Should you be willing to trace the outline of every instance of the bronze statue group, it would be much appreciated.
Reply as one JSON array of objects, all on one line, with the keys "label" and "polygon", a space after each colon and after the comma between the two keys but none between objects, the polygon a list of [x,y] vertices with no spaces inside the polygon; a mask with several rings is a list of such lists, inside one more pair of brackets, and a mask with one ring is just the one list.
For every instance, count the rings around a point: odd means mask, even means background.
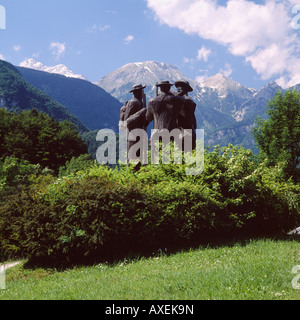
[{"label": "bronze statue group", "polygon": [[[194,91],[187,81],[180,80],[173,84],[168,81],[162,81],[156,84],[157,92],[157,96],[149,100],[147,108],[144,90],[147,87],[139,84],[133,86],[131,92],[134,96],[131,100],[127,101],[120,111],[120,129],[126,129],[128,134],[136,129],[147,130],[148,125],[153,121],[153,128],[152,132],[180,132],[180,146],[182,150],[190,152],[196,148],[196,132],[197,126],[195,114],[196,107],[195,103],[187,93]],[[137,139],[127,139],[127,152],[137,143]],[[127,158],[129,160],[137,158],[136,151],[135,153]],[[189,141],[189,147],[183,148],[185,144],[185,139]],[[171,87],[175,85],[177,92],[171,91]]]}]

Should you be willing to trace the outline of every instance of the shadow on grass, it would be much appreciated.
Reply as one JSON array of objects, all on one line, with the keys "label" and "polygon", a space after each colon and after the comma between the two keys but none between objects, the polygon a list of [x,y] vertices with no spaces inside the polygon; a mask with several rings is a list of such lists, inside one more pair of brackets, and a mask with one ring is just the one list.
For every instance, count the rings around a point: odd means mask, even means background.
[{"label": "shadow on grass", "polygon": [[144,247],[134,246],[134,250],[130,249],[124,250],[115,246],[95,251],[87,257],[80,255],[76,256],[72,256],[69,260],[65,260],[62,256],[58,256],[54,259],[44,258],[34,259],[27,261],[24,265],[25,269],[46,268],[54,269],[58,271],[62,271],[68,269],[78,267],[85,267],[92,266],[97,264],[104,263],[112,267],[119,264],[125,260],[133,261],[137,261],[143,258],[151,258],[165,256],[170,256],[178,253],[187,252],[191,250],[204,249],[219,249],[225,247],[232,247],[236,245],[245,246],[254,240],[292,241],[300,242],[300,235],[289,235],[281,233],[264,234],[260,232],[254,232],[246,234],[241,231],[240,232],[228,233],[207,233],[200,236],[192,241],[186,241],[183,239],[180,241],[165,241],[159,245],[145,246]]}]

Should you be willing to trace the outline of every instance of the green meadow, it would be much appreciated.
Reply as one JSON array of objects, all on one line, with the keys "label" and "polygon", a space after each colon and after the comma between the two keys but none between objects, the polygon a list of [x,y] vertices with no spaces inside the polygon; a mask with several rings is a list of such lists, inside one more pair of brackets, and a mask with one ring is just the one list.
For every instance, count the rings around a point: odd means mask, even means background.
[{"label": "green meadow", "polygon": [[300,300],[300,290],[293,288],[292,281],[297,275],[292,272],[293,267],[300,264],[299,257],[300,247],[298,239],[278,240],[262,239],[264,240],[252,240],[219,247],[208,246],[170,254],[166,248],[153,253],[152,257],[142,257],[135,259],[127,259],[111,263],[105,262],[87,267],[79,266],[63,270],[37,268],[33,269],[26,268],[26,262],[6,271],[6,290],[0,290],[0,300],[229,300]]}]

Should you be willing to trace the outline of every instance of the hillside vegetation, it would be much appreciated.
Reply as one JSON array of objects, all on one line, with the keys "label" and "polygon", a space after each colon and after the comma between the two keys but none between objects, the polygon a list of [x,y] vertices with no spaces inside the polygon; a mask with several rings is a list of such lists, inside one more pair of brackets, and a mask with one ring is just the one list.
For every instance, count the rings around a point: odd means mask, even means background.
[{"label": "hillside vegetation", "polygon": [[120,111],[122,104],[101,88],[94,84],[85,80],[66,77],[61,75],[55,74],[19,67],[17,68],[25,79],[33,85],[43,91],[53,99],[64,106],[82,122],[87,127],[91,130],[107,128],[118,130],[118,126]]},{"label": "hillside vegetation", "polygon": [[25,80],[14,66],[7,62],[0,60],[0,107],[4,108],[11,112],[18,111],[35,109],[41,112],[47,113],[50,116],[59,121],[69,120],[82,132],[88,131],[87,127],[81,123],[82,122],[63,106],[52,99],[46,94],[29,83]]}]

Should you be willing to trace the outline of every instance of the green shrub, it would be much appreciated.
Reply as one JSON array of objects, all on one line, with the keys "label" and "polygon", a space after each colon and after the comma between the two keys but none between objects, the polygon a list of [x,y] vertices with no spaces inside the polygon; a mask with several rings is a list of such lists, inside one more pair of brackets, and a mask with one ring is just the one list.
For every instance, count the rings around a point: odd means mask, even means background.
[{"label": "green shrub", "polygon": [[[46,186],[40,186],[38,191],[29,191],[23,193],[22,197],[12,195],[0,208],[1,220],[8,222],[11,217],[17,217],[13,222],[13,230],[9,223],[0,225],[0,232],[5,236],[2,240],[2,246],[6,251],[6,255],[14,255],[18,253],[33,261],[38,260],[52,263],[59,260],[59,264],[72,263],[90,259],[96,255],[100,257],[118,255],[128,251],[132,245],[136,246],[135,236],[139,237],[134,228],[143,214],[148,214],[155,207],[138,186],[130,182],[125,186],[106,179],[104,175],[97,177],[87,177],[83,179],[77,177],[60,179],[53,183]],[[15,245],[16,233],[18,236],[19,246]]]},{"label": "green shrub", "polygon": [[[144,166],[136,176],[139,181],[146,185],[151,185],[159,191],[162,198],[169,194],[169,190],[178,184],[182,186],[186,183],[186,198],[177,194],[169,201],[165,201],[177,212],[183,207],[187,213],[191,205],[196,216],[207,210],[208,213],[205,220],[207,224],[204,229],[222,232],[233,232],[239,229],[245,232],[260,232],[265,234],[286,231],[295,225],[299,220],[300,206],[300,187],[289,180],[285,180],[284,169],[286,164],[282,163],[270,168],[266,162],[258,163],[250,150],[230,145],[221,149],[217,147],[211,152],[206,151],[204,171],[201,175],[186,176],[184,166],[176,165]],[[201,209],[196,209],[201,203]]]},{"label": "green shrub", "polygon": [[74,157],[69,161],[67,161],[65,165],[60,167],[59,170],[59,177],[61,177],[71,175],[77,173],[78,171],[82,171],[86,170],[90,168],[94,165],[94,161],[89,154],[83,154],[78,157]]},{"label": "green shrub", "polygon": [[51,176],[53,179],[53,171],[49,169],[45,168],[38,164],[32,164],[25,160],[20,160],[16,158],[12,157],[6,157],[0,163],[0,200],[5,198],[10,194],[19,193],[21,189],[32,184],[35,178],[39,176]]},{"label": "green shrub", "polygon": [[[251,152],[242,148],[229,146],[220,150],[216,148],[205,156],[205,165],[203,174],[196,176],[186,176],[184,166],[172,164],[142,166],[138,172],[132,166],[124,166],[114,169],[96,164],[85,166],[85,170],[67,171],[72,174],[54,180],[36,177],[30,189],[24,189],[22,193],[7,198],[0,206],[0,243],[5,252],[5,256],[22,255],[33,261],[41,261],[59,264],[88,262],[94,259],[119,258],[131,251],[143,254],[150,250],[172,246],[177,248],[187,244],[193,244],[209,235],[258,232],[262,235],[287,231],[299,223],[300,186],[295,184],[290,180],[284,181],[283,165],[279,164],[271,169],[264,163],[257,163]],[[73,168],[70,161],[66,168]]]}]

